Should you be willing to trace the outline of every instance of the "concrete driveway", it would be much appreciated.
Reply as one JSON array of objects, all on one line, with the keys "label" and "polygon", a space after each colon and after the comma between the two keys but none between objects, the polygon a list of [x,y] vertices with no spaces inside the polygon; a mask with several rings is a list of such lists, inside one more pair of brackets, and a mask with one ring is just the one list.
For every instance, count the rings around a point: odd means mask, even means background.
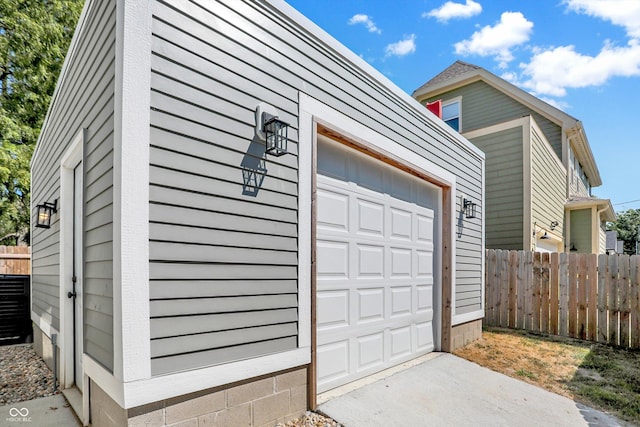
[{"label": "concrete driveway", "polygon": [[335,419],[347,427],[398,426],[556,426],[609,426],[628,425],[606,414],[580,405],[569,399],[495,372],[450,354],[434,353],[422,359],[420,363],[381,378],[339,396],[330,392],[320,396],[320,400],[329,399],[319,406],[319,411]]}]

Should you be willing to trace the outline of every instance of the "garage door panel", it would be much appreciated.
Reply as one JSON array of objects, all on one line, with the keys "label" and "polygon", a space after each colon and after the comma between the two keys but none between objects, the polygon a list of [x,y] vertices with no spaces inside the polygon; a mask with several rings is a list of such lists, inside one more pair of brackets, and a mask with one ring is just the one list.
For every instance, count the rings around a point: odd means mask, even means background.
[{"label": "garage door panel", "polygon": [[317,252],[317,275],[322,276],[338,278],[347,278],[349,275],[349,242],[329,241],[319,240],[316,242]]},{"label": "garage door panel", "polygon": [[417,296],[416,300],[417,300],[416,312],[421,312],[427,310],[433,309],[433,290],[431,285],[416,285]]},{"label": "garage door panel", "polygon": [[391,208],[390,211],[391,222],[390,231],[390,237],[397,240],[411,241],[412,235],[412,216],[411,212],[406,211],[394,208]]},{"label": "garage door panel", "polygon": [[390,350],[391,348],[390,360],[392,361],[396,359],[404,358],[411,355],[412,351],[412,342],[411,325],[406,326],[390,330],[391,344]]},{"label": "garage door panel", "polygon": [[349,227],[349,195],[336,192],[329,189],[322,189],[318,188],[317,195],[318,205],[326,206],[322,210],[318,210],[317,215],[317,224],[318,228],[326,228],[330,230],[347,232]]},{"label": "garage door panel", "polygon": [[[343,149],[344,155],[348,160],[344,165],[344,181],[318,173],[317,179],[317,274],[316,279],[318,392],[322,392],[432,351],[434,347],[433,314],[434,211],[415,203],[423,190],[431,204],[435,191],[416,178],[379,162]],[[319,166],[323,154],[319,145]]]},{"label": "garage door panel", "polygon": [[416,276],[420,278],[429,278],[433,276],[433,252],[426,250],[415,250],[416,260],[416,265],[417,269]]},{"label": "garage door panel", "polygon": [[318,383],[325,383],[338,380],[348,377],[349,371],[349,340],[344,340],[325,345],[318,345],[317,349],[318,359],[327,362],[322,364],[318,364]]},{"label": "garage door panel", "polygon": [[411,264],[411,250],[403,248],[394,247],[390,248],[391,270],[391,278],[410,278],[412,273]]},{"label": "garage door panel", "polygon": [[357,344],[357,358],[358,364],[356,369],[360,372],[383,365],[384,361],[384,331],[356,338]]},{"label": "garage door panel", "polygon": [[410,316],[412,313],[412,286],[404,286],[402,287],[394,287],[390,289],[391,303],[391,310],[390,317],[395,318],[401,316]]},{"label": "garage door panel", "polygon": [[358,311],[357,322],[361,324],[364,323],[369,323],[373,321],[384,321],[385,315],[385,290],[384,286],[377,288],[357,289],[358,297]]},{"label": "garage door panel", "polygon": [[416,215],[417,223],[417,241],[422,242],[433,243],[433,217],[430,217],[422,215]]},{"label": "garage door panel", "polygon": [[349,291],[325,291],[317,293],[317,326],[318,330],[331,328],[332,329],[341,327],[345,327],[349,325]]},{"label": "garage door panel", "polygon": [[384,274],[385,246],[379,246],[360,244],[356,245],[358,263],[357,266],[357,278],[384,278]]},{"label": "garage door panel", "polygon": [[359,198],[354,200],[357,205],[356,211],[358,215],[357,220],[357,233],[379,237],[384,237],[384,214],[385,208],[383,204]]},{"label": "garage door panel", "polygon": [[417,350],[421,352],[426,351],[432,351],[434,347],[433,325],[432,322],[424,322],[416,324],[417,342]]}]

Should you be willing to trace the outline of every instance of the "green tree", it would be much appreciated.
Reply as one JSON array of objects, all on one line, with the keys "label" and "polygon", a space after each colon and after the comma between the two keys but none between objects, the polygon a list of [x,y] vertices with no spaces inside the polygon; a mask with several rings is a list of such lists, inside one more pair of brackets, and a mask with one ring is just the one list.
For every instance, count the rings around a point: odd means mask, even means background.
[{"label": "green tree", "polygon": [[63,63],[64,58],[74,31],[84,0],[0,0],[0,244],[12,244],[28,235],[30,215],[29,209],[30,191],[29,162]]},{"label": "green tree", "polygon": [[628,254],[635,254],[636,248],[636,240],[638,236],[638,227],[640,227],[640,209],[631,209],[617,214],[617,219],[615,222],[609,223],[607,229],[617,231],[618,235],[618,240],[624,240],[624,252]]}]

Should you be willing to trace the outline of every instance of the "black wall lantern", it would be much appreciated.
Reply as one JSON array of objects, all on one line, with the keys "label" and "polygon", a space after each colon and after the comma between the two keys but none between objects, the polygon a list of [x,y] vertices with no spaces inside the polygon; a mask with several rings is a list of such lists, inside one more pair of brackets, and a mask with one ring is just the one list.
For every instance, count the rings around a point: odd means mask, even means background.
[{"label": "black wall lantern", "polygon": [[477,205],[470,200],[465,198],[463,200],[463,210],[464,214],[467,219],[471,219],[476,218],[476,211]]},{"label": "black wall lantern", "polygon": [[257,105],[255,113],[256,122],[255,133],[259,140],[265,141],[265,153],[278,157],[288,153],[288,132],[289,124],[280,119],[277,109],[271,105],[262,102]]},{"label": "black wall lantern", "polygon": [[53,203],[45,202],[36,206],[37,212],[36,227],[43,228],[50,228],[51,218],[52,214],[57,213],[57,198]]},{"label": "black wall lantern", "polygon": [[289,125],[285,122],[281,120],[276,116],[271,115],[263,111],[262,116],[263,125],[262,129],[265,136],[266,145],[265,152],[278,157],[288,153],[287,149],[288,141],[288,129]]}]

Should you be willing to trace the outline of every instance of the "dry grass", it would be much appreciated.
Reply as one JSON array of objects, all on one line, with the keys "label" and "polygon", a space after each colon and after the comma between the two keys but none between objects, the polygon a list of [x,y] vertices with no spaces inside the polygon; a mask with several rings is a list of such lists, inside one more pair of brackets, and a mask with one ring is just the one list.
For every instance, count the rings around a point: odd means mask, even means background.
[{"label": "dry grass", "polygon": [[496,371],[546,389],[590,406],[610,412],[619,417],[640,425],[640,352],[613,348],[597,344],[559,337],[535,335],[527,332],[493,328],[484,332],[482,339],[456,351],[456,355]]}]

